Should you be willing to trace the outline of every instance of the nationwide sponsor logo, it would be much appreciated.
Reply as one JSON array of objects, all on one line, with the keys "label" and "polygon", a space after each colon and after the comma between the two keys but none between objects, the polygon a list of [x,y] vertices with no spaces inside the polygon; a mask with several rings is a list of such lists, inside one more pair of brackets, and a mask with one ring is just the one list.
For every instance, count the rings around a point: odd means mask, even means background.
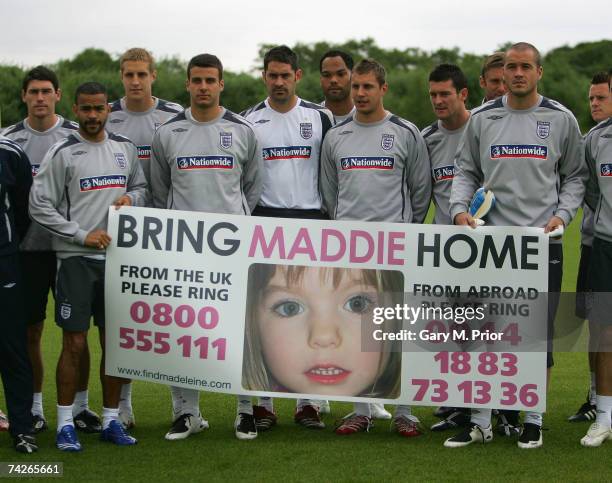
[{"label": "nationwide sponsor logo", "polygon": [[354,133],[352,132],[354,131],[347,130],[345,131],[343,131],[338,134],[338,135],[342,136],[340,135],[346,135]]},{"label": "nationwide sponsor logo", "polygon": [[387,134],[383,133],[381,139],[381,146],[383,150],[391,150],[394,144],[394,135],[390,134]]},{"label": "nationwide sponsor logo", "polygon": [[220,132],[220,146],[225,149],[231,148],[232,144],[232,133],[230,132]]},{"label": "nationwide sponsor logo", "polygon": [[378,157],[356,156],[354,157],[343,157],[340,161],[341,167],[343,171],[349,170],[360,169],[389,170],[393,170],[394,166],[394,158],[386,156]]},{"label": "nationwide sponsor logo", "polygon": [[313,134],[313,130],[312,123],[300,123],[300,134],[303,139],[309,139],[311,138]]},{"label": "nationwide sponsor logo", "polygon": [[124,153],[120,152],[121,153],[114,153],[115,160],[117,164],[120,169],[125,169],[127,166],[127,161]]},{"label": "nationwide sponsor logo", "polygon": [[262,119],[255,121],[255,124],[264,124],[268,122],[270,122],[270,120],[268,119]]},{"label": "nationwide sponsor logo", "polygon": [[149,145],[145,145],[141,146],[137,146],[138,159],[143,160],[149,160],[151,155],[151,146]]},{"label": "nationwide sponsor logo", "polygon": [[492,115],[488,117],[486,118],[494,121],[497,120],[503,119],[504,116]]},{"label": "nationwide sponsor logo", "polygon": [[118,174],[108,175],[84,178],[80,178],[80,192],[89,192],[103,189],[118,188],[125,188],[127,183],[127,178],[125,175]]},{"label": "nationwide sponsor logo", "polygon": [[60,306],[60,314],[61,318],[65,320],[69,318],[70,318],[71,312],[71,305],[67,303],[62,303]]},{"label": "nationwide sponsor logo", "polygon": [[177,168],[182,171],[184,170],[203,169],[232,169],[234,165],[234,160],[233,156],[229,156],[211,155],[207,156],[199,155],[193,156],[182,156],[176,158]]},{"label": "nationwide sponsor logo", "polygon": [[491,159],[514,158],[520,158],[547,159],[548,150],[547,146],[537,145],[492,145],[490,151]]},{"label": "nationwide sponsor logo", "polygon": [[538,137],[542,139],[546,139],[550,134],[550,127],[551,123],[550,122],[542,121],[537,121],[536,133]]},{"label": "nationwide sponsor logo", "polygon": [[36,176],[38,173],[40,169],[40,164],[32,164],[31,167],[32,176]]},{"label": "nationwide sponsor logo", "polygon": [[82,150],[80,150],[72,152],[72,155],[75,156],[79,156],[85,154],[87,154],[87,152]]},{"label": "nationwide sponsor logo", "polygon": [[185,132],[189,129],[183,128],[179,128],[181,127],[174,129],[173,128],[172,132],[176,132],[178,133]]},{"label": "nationwide sponsor logo", "polygon": [[612,163],[602,163],[600,166],[600,176],[605,177],[612,177]]},{"label": "nationwide sponsor logo", "polygon": [[112,124],[115,124],[124,122],[124,119],[115,118],[108,121],[108,122]]},{"label": "nationwide sponsor logo", "polygon": [[308,146],[286,146],[284,147],[267,147],[262,150],[263,160],[266,161],[292,159],[310,159],[312,147]]},{"label": "nationwide sponsor logo", "polygon": [[453,179],[455,174],[455,170],[454,165],[449,165],[445,166],[441,166],[433,169],[433,174],[434,182],[439,182]]}]

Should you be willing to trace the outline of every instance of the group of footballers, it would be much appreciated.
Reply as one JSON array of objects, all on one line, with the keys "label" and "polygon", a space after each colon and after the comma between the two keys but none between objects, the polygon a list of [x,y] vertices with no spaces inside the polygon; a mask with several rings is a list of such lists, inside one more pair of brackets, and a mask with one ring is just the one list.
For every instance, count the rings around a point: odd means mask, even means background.
[{"label": "group of footballers", "polygon": [[[609,74],[596,75],[590,90],[591,113],[598,124],[583,140],[574,116],[564,106],[537,93],[543,71],[539,51],[529,43],[519,43],[486,59],[479,82],[486,94],[481,107],[467,110],[467,79],[458,65],[438,64],[429,75],[429,92],[436,122],[420,132],[415,125],[384,109],[383,100],[388,88],[384,66],[370,58],[355,64],[348,53],[332,49],[320,59],[320,80],[325,102],[318,104],[299,99],[295,89],[302,75],[296,54],[286,46],[274,47],[265,54],[262,75],[269,97],[238,115],[219,105],[224,85],[222,62],[212,54],[198,54],[188,63],[186,86],[191,98],[188,108],[154,97],[151,91],[157,75],[153,56],[142,48],[129,49],[120,59],[120,73],[126,96],[110,104],[105,86],[97,82],[81,83],[74,95],[74,123],[54,113],[62,94],[56,74],[42,65],[29,71],[23,80],[22,97],[28,109],[27,118],[3,131],[0,141],[0,263],[0,298],[3,308],[0,360],[8,411],[8,427],[18,451],[28,453],[38,450],[34,434],[47,429],[42,400],[43,371],[41,341],[49,289],[55,295],[55,319],[64,334],[57,369],[57,448],[64,451],[82,450],[76,430],[101,434],[102,440],[129,447],[137,442],[127,431],[134,426],[130,381],[104,374],[104,284],[105,250],[112,241],[106,231],[107,206],[152,206],[157,208],[287,218],[423,223],[433,196],[436,223],[477,226],[467,209],[474,193],[481,185],[494,192],[497,202],[487,219],[489,225],[537,226],[549,233],[568,225],[583,202],[593,215],[584,219],[580,287],[603,293],[612,291],[612,190],[604,183],[612,177],[612,109]],[[595,447],[612,438],[612,354],[596,350],[591,358],[592,382],[588,400],[570,420],[594,420],[581,444]],[[491,410],[439,408],[436,413],[444,419],[431,429],[460,429],[443,443],[449,448],[492,441]],[[423,433],[409,406],[398,406],[393,416],[380,404],[358,403],[334,430],[342,436],[368,430],[374,419],[391,419],[393,431],[410,438]],[[165,439],[180,440],[209,427],[199,410],[199,391],[171,386],[173,420]],[[238,439],[252,439],[278,422],[272,398],[238,396],[235,434]],[[542,413],[527,412],[520,426],[517,412],[498,413],[499,434],[517,434],[520,448],[536,448],[542,445]],[[87,337],[91,317],[98,327],[103,353],[100,370],[103,393],[102,419],[88,407],[90,360]],[[308,428],[325,428],[320,414],[329,411],[329,402],[301,399],[296,402],[294,422]],[[559,238],[550,238],[549,292],[560,292],[562,272],[562,246]],[[612,335],[604,310],[582,315],[599,324],[596,341],[609,345]],[[555,307],[552,302],[547,319],[551,341]],[[550,346],[546,367],[553,366]]]}]

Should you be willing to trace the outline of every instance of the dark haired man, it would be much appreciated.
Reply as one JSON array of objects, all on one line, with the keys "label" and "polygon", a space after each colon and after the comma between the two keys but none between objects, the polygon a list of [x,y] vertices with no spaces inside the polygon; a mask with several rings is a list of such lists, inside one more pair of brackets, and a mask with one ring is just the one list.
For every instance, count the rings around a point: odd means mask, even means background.
[{"label": "dark haired man", "polygon": [[[431,196],[430,164],[425,143],[417,128],[413,124],[394,115],[384,109],[383,98],[388,89],[384,67],[375,60],[367,59],[357,64],[352,71],[351,93],[356,109],[354,116],[335,126],[323,142],[321,165],[321,190],[326,209],[332,219],[406,223],[422,223],[428,210]],[[372,406],[366,403],[355,403],[353,412],[346,416],[335,430],[337,434],[346,435],[369,430],[372,424]],[[420,435],[419,420],[411,414],[410,406],[398,406],[391,427],[402,436],[410,437]],[[364,203],[363,199],[376,200],[376,203]]]},{"label": "dark haired man", "polygon": [[125,380],[104,374],[104,329],[105,325],[104,294],[105,250],[111,240],[106,230],[108,207],[128,205],[142,206],[146,198],[146,182],[139,163],[135,145],[122,136],[106,133],[104,128],[109,110],[106,88],[97,82],[86,82],[76,89],[73,111],[79,122],[79,130],[59,141],[47,152],[36,177],[30,196],[30,214],[35,221],[54,235],[53,243],[58,259],[58,268],[56,292],[56,322],[63,330],[62,349],[57,369],[58,413],[56,445],[61,451],[81,451],[81,445],[76,436],[72,416],[74,400],[91,317],[99,328],[102,348],[101,374],[103,394],[103,423],[101,439],[120,445],[133,445],[137,441],[126,433],[118,418],[121,386]]},{"label": "dark haired man", "polygon": [[[256,134],[262,147],[263,167],[263,191],[258,204],[251,214],[259,216],[290,218],[323,219],[327,217],[322,211],[319,189],[320,151],[322,140],[333,124],[333,116],[330,111],[316,104],[300,99],[296,94],[296,87],[302,76],[302,71],[299,67],[297,54],[287,46],[283,45],[272,48],[264,55],[262,76],[268,95],[267,99],[240,113],[254,125]],[[318,407],[313,400],[298,400],[294,421],[298,424],[315,429],[323,428],[325,424],[321,420]],[[262,397],[253,409],[258,430],[266,430],[276,424],[272,398]],[[239,396],[239,412],[247,411],[251,398]]]},{"label": "dark haired man", "polygon": [[[504,57],[504,78],[508,94],[473,110],[455,158],[455,171],[450,200],[450,214],[455,224],[476,227],[476,221],[468,214],[468,205],[475,191],[484,184],[496,194],[496,204],[488,215],[488,224],[495,226],[526,226],[543,227],[545,233],[550,233],[569,224],[582,201],[587,173],[584,161],[583,145],[576,120],[570,111],[557,102],[541,96],[536,89],[543,72],[539,51],[531,44],[521,42],[510,47]],[[562,275],[562,245],[559,239],[551,238],[549,253],[548,302],[548,341],[547,368],[552,366],[552,342],[554,318],[558,304]],[[445,447],[461,447],[476,442],[486,443],[492,441],[493,436],[490,424],[491,411],[487,409],[472,410],[470,426],[445,442]],[[542,447],[542,414],[530,411],[525,414],[525,422],[517,444],[521,449]]]},{"label": "dark haired man", "polygon": [[355,109],[350,95],[351,87],[350,89],[351,74],[354,64],[352,56],[344,51],[334,49],[324,53],[319,62],[320,74],[320,84],[325,98],[321,105],[331,111],[334,117],[335,123],[342,122],[354,114]]},{"label": "dark haired man", "polygon": [[[34,390],[32,409],[34,431],[39,432],[47,429],[47,423],[44,415],[42,387],[44,370],[41,349],[41,343],[49,291],[55,292],[56,266],[56,257],[52,247],[52,235],[35,223],[30,225],[28,232],[21,243],[20,254],[25,290],[28,295],[27,313],[28,331],[28,351],[33,370]],[[32,175],[36,176],[43,158],[50,147],[58,141],[66,137],[79,128],[76,124],[56,114],[55,107],[62,95],[57,75],[52,70],[41,65],[27,72],[22,83],[22,100],[26,104],[28,115],[24,120],[6,129],[4,135],[21,146],[28,156],[32,167]],[[79,382],[73,408],[76,427],[85,432],[101,432],[100,417],[88,408],[88,385],[90,369],[89,351],[86,347],[81,363]]]},{"label": "dark haired man", "polygon": [[[589,291],[588,276],[594,229],[594,213],[586,202],[582,204],[583,216],[581,228],[581,250],[576,289],[576,316],[582,319],[587,319],[587,300],[590,300]],[[589,90],[589,101],[591,117],[597,124],[612,116],[612,96],[610,92],[610,74],[606,72],[598,72],[593,76]],[[590,383],[586,401],[581,406],[576,413],[567,419],[571,422],[593,421],[596,416],[596,352],[593,347],[598,339],[598,325],[589,323],[589,357]]]},{"label": "dark haired man", "polygon": [[[155,134],[152,147],[151,188],[155,207],[180,210],[249,215],[259,199],[262,187],[261,176],[261,150],[252,126],[241,117],[226,109],[220,105],[220,96],[224,88],[223,67],[219,59],[212,54],[201,54],[192,58],[188,64],[186,88],[190,94],[190,107],[161,125]],[[199,390],[182,388],[181,392],[182,402],[174,401],[175,418],[166,436],[168,440],[183,439],[208,427],[199,410]],[[235,425],[235,434],[240,439],[254,439],[257,433],[250,403],[247,410],[239,412]]]}]

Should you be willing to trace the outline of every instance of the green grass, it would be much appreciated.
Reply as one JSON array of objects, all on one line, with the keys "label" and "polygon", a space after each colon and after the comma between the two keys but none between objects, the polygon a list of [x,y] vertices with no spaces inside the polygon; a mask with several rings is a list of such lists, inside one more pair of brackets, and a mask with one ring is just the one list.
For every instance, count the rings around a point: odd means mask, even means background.
[{"label": "green grass", "polygon": [[[64,462],[64,481],[154,481],[167,480],[224,481],[240,479],[273,480],[472,480],[573,480],[577,481],[609,479],[609,456],[612,445],[592,450],[583,449],[578,443],[589,425],[567,423],[566,419],[583,401],[589,375],[585,353],[558,353],[551,383],[545,420],[544,447],[538,450],[519,450],[513,440],[498,437],[490,444],[449,451],[441,446],[447,435],[427,432],[420,438],[409,440],[388,432],[388,423],[378,422],[369,434],[363,433],[348,437],[335,436],[331,431],[335,419],[350,411],[350,404],[332,403],[333,415],[325,418],[328,428],[323,431],[311,431],[295,426],[292,421],[294,401],[277,399],[275,403],[280,417],[279,426],[249,442],[238,442],[234,437],[235,397],[202,392],[201,410],[212,426],[209,430],[180,442],[167,442],[163,438],[170,422],[170,397],[168,389],[160,385],[135,382],[133,396],[137,425],[133,433],[139,440],[137,447],[119,448],[99,442],[96,435],[81,435],[84,451],[79,454],[63,454],[54,448],[54,428],[39,436],[40,451],[36,456],[21,457],[11,449],[7,435],[0,435],[0,461]],[[60,332],[53,322],[48,322],[44,333],[44,352],[47,374],[44,387],[45,411],[51,425],[55,425],[55,394],[54,371],[61,343]],[[578,219],[565,234],[564,291],[574,289],[579,253]],[[92,376],[90,384],[90,406],[98,412],[101,408],[100,386],[96,375],[99,358],[97,335],[93,330],[89,337],[92,354]],[[435,422],[431,408],[421,407],[414,410],[427,428]]]}]

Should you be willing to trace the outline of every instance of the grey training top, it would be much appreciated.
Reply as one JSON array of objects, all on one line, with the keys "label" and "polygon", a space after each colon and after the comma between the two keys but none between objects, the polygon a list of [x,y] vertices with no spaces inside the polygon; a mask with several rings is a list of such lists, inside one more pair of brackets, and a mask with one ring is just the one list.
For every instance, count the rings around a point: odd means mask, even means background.
[{"label": "grey training top", "polygon": [[[16,124],[6,128],[4,135],[21,146],[26,153],[30,161],[32,169],[32,175],[35,176],[38,172],[42,161],[49,148],[58,141],[65,138],[79,129],[77,124],[58,115],[56,125],[45,131],[41,132],[34,129],[27,123],[27,118]],[[52,250],[52,235],[37,224],[32,223],[20,245],[21,251],[47,251]]]},{"label": "grey training top", "polygon": [[141,112],[131,111],[127,109],[125,97],[117,100],[111,104],[111,109],[106,126],[107,131],[122,135],[128,138],[137,146],[139,159],[148,184],[150,185],[150,169],[151,147],[154,134],[157,128],[171,118],[183,111],[183,107],[178,104],[156,98],[154,98],[154,105],[146,111]]},{"label": "grey training top", "polygon": [[146,181],[138,160],[136,146],[126,138],[115,134],[108,134],[103,141],[96,143],[85,140],[78,131],[52,146],[43,160],[30,194],[30,214],[33,220],[55,235],[53,245],[60,259],[78,255],[87,256],[100,255],[100,251],[83,245],[89,232],[100,229],[106,229],[108,209],[117,199],[126,194],[131,198],[133,206],[143,206],[146,198]]},{"label": "grey training top", "polygon": [[152,142],[151,187],[155,207],[192,211],[237,214],[249,214],[258,202],[262,189],[262,151],[251,124],[243,118],[225,109],[212,122],[196,122],[189,108],[159,127]]},{"label": "grey training top", "polygon": [[452,131],[447,129],[442,126],[442,122],[438,120],[434,123],[423,130],[422,134],[424,138],[428,149],[431,166],[433,199],[436,209],[433,223],[448,225],[453,223],[449,213],[449,204],[451,189],[455,171],[454,165],[454,161],[458,145],[467,125],[466,123],[460,128]]},{"label": "grey training top", "polygon": [[589,168],[589,178],[586,191],[585,201],[594,212],[594,236],[612,243],[612,117],[596,125],[588,134],[586,138],[586,161]]},{"label": "grey training top", "polygon": [[333,219],[413,223],[422,223],[428,210],[431,196],[431,175],[429,159],[425,143],[417,128],[411,123],[388,112],[384,119],[375,123],[362,123],[352,118],[332,128],[323,142],[321,162],[321,192],[326,209]]},{"label": "grey training top", "polygon": [[544,227],[553,215],[561,218],[567,226],[575,215],[583,199],[587,170],[584,161],[583,143],[576,120],[570,111],[556,101],[540,96],[535,106],[524,110],[513,110],[507,104],[507,95],[473,110],[455,158],[455,177],[453,181],[450,202],[450,214],[452,219],[461,212],[466,212],[474,192],[482,185],[494,192],[497,203],[487,216],[487,224],[499,226],[523,226]]}]

